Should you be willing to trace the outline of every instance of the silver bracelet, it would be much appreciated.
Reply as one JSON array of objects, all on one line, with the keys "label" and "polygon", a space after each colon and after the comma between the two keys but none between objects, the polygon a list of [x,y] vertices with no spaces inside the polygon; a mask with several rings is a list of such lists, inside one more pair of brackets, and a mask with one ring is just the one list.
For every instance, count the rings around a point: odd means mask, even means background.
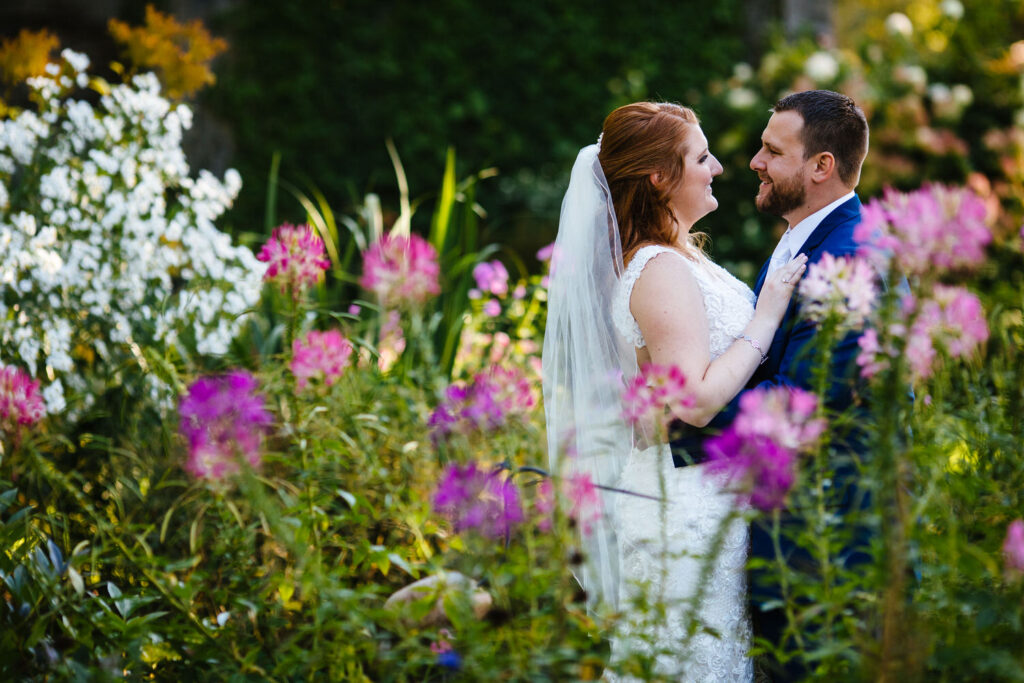
[{"label": "silver bracelet", "polygon": [[746,341],[755,350],[760,354],[761,358],[759,365],[763,365],[766,361],[768,357],[757,340],[749,336],[741,334],[737,336],[733,339]]}]

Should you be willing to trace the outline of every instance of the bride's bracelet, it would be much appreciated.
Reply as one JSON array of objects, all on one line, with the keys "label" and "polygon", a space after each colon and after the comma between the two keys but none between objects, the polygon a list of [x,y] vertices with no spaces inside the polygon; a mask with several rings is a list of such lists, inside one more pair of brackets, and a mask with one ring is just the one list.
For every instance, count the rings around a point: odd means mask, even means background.
[{"label": "bride's bracelet", "polygon": [[761,357],[759,365],[763,365],[766,361],[768,357],[757,340],[747,335],[736,335],[735,340],[742,340],[747,342],[754,350],[758,352]]}]

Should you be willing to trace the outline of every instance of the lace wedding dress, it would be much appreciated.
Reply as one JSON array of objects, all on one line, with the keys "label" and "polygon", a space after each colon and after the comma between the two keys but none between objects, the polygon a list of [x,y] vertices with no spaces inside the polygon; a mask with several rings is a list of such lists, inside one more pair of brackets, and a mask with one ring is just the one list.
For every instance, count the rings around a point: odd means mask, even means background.
[{"label": "lace wedding dress", "polygon": [[[619,607],[626,614],[623,625],[612,638],[612,662],[619,661],[632,651],[654,656],[657,678],[697,683],[752,681],[752,660],[746,656],[751,637],[747,607],[745,565],[748,541],[747,525],[737,513],[736,497],[717,478],[705,474],[703,465],[674,468],[669,448],[666,444],[643,449],[634,448],[621,473],[618,488],[662,498],[667,503],[621,494],[615,498],[615,530],[619,553]],[[628,265],[611,304],[616,329],[637,347],[645,347],[645,341],[628,307],[632,289],[647,263],[656,256],[682,259],[692,271],[702,293],[710,332],[711,359],[721,355],[744,329],[753,315],[754,295],[748,287],[708,259],[695,262],[664,246],[641,247]],[[694,599],[699,589],[702,594],[694,635],[688,637]],[[633,607],[663,602],[665,614]],[[711,566],[704,558],[719,549]],[[621,678],[606,672],[606,680],[617,681]]]}]

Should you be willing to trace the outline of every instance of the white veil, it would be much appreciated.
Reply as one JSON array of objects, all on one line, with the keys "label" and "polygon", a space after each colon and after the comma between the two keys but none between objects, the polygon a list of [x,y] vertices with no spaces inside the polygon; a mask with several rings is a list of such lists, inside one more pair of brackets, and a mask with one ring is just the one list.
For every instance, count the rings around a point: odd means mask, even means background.
[{"label": "white veil", "polygon": [[[548,310],[542,358],[544,397],[550,470],[554,474],[589,473],[595,485],[614,486],[633,444],[633,433],[622,417],[621,393],[625,382],[638,373],[634,349],[614,327],[611,304],[623,269],[620,235],[608,185],[598,158],[599,145],[591,145],[579,151],[563,202],[552,262],[548,298]],[[586,561],[576,572],[592,606],[602,601],[617,609],[618,595],[618,556],[612,521],[615,493],[601,491],[604,515],[589,534],[580,537]]]}]

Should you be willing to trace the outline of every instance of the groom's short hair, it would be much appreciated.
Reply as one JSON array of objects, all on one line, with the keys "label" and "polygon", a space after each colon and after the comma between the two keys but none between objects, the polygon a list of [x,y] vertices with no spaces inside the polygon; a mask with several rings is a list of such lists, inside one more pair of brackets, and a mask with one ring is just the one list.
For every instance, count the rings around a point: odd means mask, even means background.
[{"label": "groom's short hair", "polygon": [[829,152],[835,157],[838,174],[843,183],[854,187],[859,179],[860,169],[867,152],[868,142],[868,126],[865,115],[852,99],[839,93],[827,90],[810,90],[792,94],[780,99],[773,108],[772,112],[793,111],[801,115],[803,122],[801,134],[805,160],[818,153]]}]

